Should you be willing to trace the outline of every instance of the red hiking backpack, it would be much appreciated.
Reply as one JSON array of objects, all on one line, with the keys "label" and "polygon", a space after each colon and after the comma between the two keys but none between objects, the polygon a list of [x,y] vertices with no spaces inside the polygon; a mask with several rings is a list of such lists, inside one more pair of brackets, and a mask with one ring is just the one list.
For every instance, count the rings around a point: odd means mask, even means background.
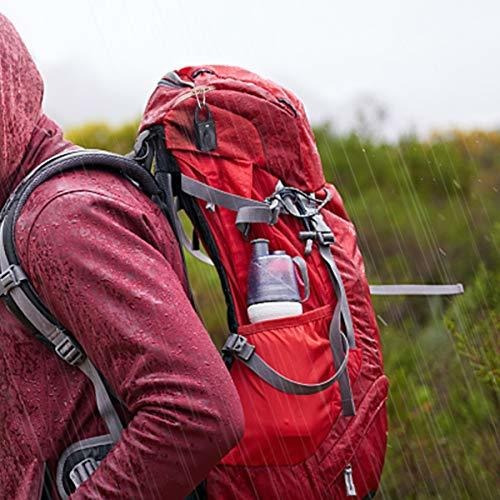
[{"label": "red hiking backpack", "polygon": [[[246,423],[244,437],[206,479],[208,498],[370,498],[378,488],[386,447],[386,416],[387,380],[383,372],[380,341],[355,230],[334,187],[326,183],[312,132],[301,103],[288,91],[243,69],[221,66],[190,67],[166,74],[148,102],[135,148],[135,157],[153,171],[159,184],[168,191],[169,213],[181,240],[187,242],[176,214],[180,208],[187,213],[220,277],[228,309],[228,337],[223,351],[242,402]],[[306,259],[311,293],[301,315],[250,324],[247,312],[247,284],[251,253],[251,239],[268,239],[271,250],[285,251],[289,255]]]},{"label": "red hiking backpack", "polygon": [[[64,500],[94,472],[120,435],[123,427],[105,382],[77,341],[45,307],[23,270],[15,246],[14,229],[21,210],[32,192],[45,181],[66,171],[90,167],[109,170],[127,177],[162,209],[180,240],[192,254],[217,268],[227,305],[229,333],[222,352],[240,396],[246,419],[245,433],[240,443],[220,462],[190,498],[267,499],[371,498],[377,490],[385,454],[387,381],[383,371],[379,337],[369,293],[388,295],[450,295],[464,292],[462,285],[385,285],[368,287],[354,228],[333,185],[326,184],[311,130],[301,104],[290,92],[247,71],[233,67],[209,66],[168,73],[160,82],[148,104],[133,152],[126,157],[101,151],[68,151],[46,160],[20,182],[0,212],[0,296],[12,312],[33,329],[35,335],[67,363],[80,369],[92,381],[98,408],[109,434],[81,440],[68,447],[61,456],[56,470],[56,488]],[[257,239],[298,263],[305,289],[301,315],[251,323],[247,311],[252,242]],[[183,209],[192,221],[197,236],[190,242],[177,215]],[[199,251],[198,239],[202,241],[209,256]]]}]

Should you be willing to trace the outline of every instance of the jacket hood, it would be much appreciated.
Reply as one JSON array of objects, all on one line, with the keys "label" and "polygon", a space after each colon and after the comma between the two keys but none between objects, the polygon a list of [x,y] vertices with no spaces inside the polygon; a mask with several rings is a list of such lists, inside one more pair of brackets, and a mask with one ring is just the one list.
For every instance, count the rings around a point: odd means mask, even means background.
[{"label": "jacket hood", "polygon": [[12,190],[25,174],[38,163],[68,146],[62,137],[62,132],[57,125],[42,114],[41,106],[43,94],[43,84],[42,79],[28,51],[16,30],[7,18],[0,13],[0,206],[4,203]]}]

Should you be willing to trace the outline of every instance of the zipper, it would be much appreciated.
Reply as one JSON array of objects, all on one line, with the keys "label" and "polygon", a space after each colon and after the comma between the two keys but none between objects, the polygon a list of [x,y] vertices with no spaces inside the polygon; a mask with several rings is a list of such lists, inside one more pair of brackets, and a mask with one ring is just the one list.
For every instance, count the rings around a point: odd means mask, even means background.
[{"label": "zipper", "polygon": [[[158,86],[162,86],[172,88],[187,88],[196,89],[193,93],[188,91],[186,94],[182,94],[183,98],[175,102],[174,107],[184,100],[184,99],[195,95],[197,90],[203,90],[203,86],[198,87],[195,83],[181,79],[175,71],[172,71],[158,82]],[[272,102],[276,104],[283,110],[296,119],[299,113],[288,99],[281,97],[276,97],[266,90],[259,87],[261,91],[269,95],[265,96],[255,96],[270,102]],[[192,76],[193,78],[203,73],[215,74],[213,71],[203,68],[196,71]],[[205,87],[206,91],[214,90],[215,86],[209,85]]]},{"label": "zipper", "polygon": [[353,479],[352,468],[351,464],[349,464],[345,467],[344,472],[344,478],[347,496],[355,497],[357,495],[355,485]]},{"label": "zipper", "polygon": [[198,76],[204,73],[207,73],[212,75],[217,76],[215,72],[209,69],[205,68],[200,68],[196,70],[191,74],[191,78],[195,79]]},{"label": "zipper", "polygon": [[284,98],[277,98],[277,101],[288,108],[288,110],[292,112],[295,118],[298,116],[298,112],[297,111],[290,101]]},{"label": "zipper", "polygon": [[[274,104],[278,104],[279,107],[290,115],[296,118],[298,117],[298,113],[294,106],[287,98],[283,97],[278,97],[268,90],[263,88],[258,85],[251,83],[256,87],[263,93],[266,94],[265,96],[252,93],[254,96],[265,100]],[[228,78],[226,77],[220,77],[213,71],[207,68],[200,68],[191,73],[191,78],[195,79],[199,75],[206,73],[210,74],[225,80]],[[250,82],[244,80],[240,81],[248,85]]]}]

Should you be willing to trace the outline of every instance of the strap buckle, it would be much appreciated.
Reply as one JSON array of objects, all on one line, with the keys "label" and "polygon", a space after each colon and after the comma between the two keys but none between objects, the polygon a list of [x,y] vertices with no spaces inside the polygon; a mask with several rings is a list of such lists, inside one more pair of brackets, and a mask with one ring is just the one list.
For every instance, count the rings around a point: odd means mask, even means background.
[{"label": "strap buckle", "polygon": [[333,232],[325,222],[321,214],[314,215],[316,216],[311,217],[309,222],[306,226],[308,230],[299,232],[299,239],[306,242],[305,254],[307,255],[311,254],[313,241],[317,242],[321,246],[329,246],[335,243],[335,237]]},{"label": "strap buckle", "polygon": [[145,160],[148,156],[150,152],[150,147],[146,140],[150,135],[152,133],[146,129],[141,132],[137,137],[135,142],[131,153],[129,153],[129,157],[137,161],[141,161]]},{"label": "strap buckle", "polygon": [[324,246],[333,244],[335,242],[335,238],[333,232],[329,230],[304,231],[299,232],[299,238],[304,241],[305,240],[313,240],[318,242],[319,244]]},{"label": "strap buckle", "polygon": [[74,466],[69,473],[69,477],[77,489],[81,486],[81,484],[90,478],[93,473],[97,470],[99,464],[94,458],[90,457],[83,460]]},{"label": "strap buckle", "polygon": [[313,242],[315,241],[321,246],[329,246],[335,242],[335,238],[333,232],[329,229],[327,230],[305,231],[299,232],[299,239],[306,242],[304,254],[307,256],[312,252]]},{"label": "strap buckle", "polygon": [[245,361],[249,360],[253,354],[255,350],[255,346],[249,344],[247,340],[244,336],[233,333],[229,335],[221,351],[225,354],[235,355]]},{"label": "strap buckle", "polygon": [[5,296],[14,288],[20,285],[21,282],[26,279],[26,277],[20,266],[14,265],[10,265],[5,271],[0,274],[0,296]]},{"label": "strap buckle", "polygon": [[269,223],[270,226],[275,225],[278,221],[281,213],[281,209],[279,200],[275,198],[270,202],[269,207],[270,212],[271,210],[271,217]]},{"label": "strap buckle", "polygon": [[73,340],[66,335],[64,335],[60,341],[55,345],[55,351],[57,355],[70,365],[74,366],[80,364],[85,358],[84,354],[79,347],[75,344]]}]

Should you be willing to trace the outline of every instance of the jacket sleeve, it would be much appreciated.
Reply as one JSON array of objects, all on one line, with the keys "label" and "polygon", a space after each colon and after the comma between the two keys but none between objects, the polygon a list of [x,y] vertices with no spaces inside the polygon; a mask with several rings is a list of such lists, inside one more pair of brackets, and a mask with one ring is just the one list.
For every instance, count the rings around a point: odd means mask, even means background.
[{"label": "jacket sleeve", "polygon": [[[133,200],[127,203],[102,193],[86,191],[74,191],[57,196],[43,207],[29,231],[27,258],[27,270],[44,302],[77,339],[133,417],[119,440],[94,475],[71,497],[75,499],[105,498],[109,499],[170,498],[183,498],[236,443],[242,434],[243,418],[239,399],[225,366],[190,303],[183,288],[166,255],[169,251],[160,241],[158,229],[167,224],[163,217]],[[177,245],[171,236],[170,251]]]}]

